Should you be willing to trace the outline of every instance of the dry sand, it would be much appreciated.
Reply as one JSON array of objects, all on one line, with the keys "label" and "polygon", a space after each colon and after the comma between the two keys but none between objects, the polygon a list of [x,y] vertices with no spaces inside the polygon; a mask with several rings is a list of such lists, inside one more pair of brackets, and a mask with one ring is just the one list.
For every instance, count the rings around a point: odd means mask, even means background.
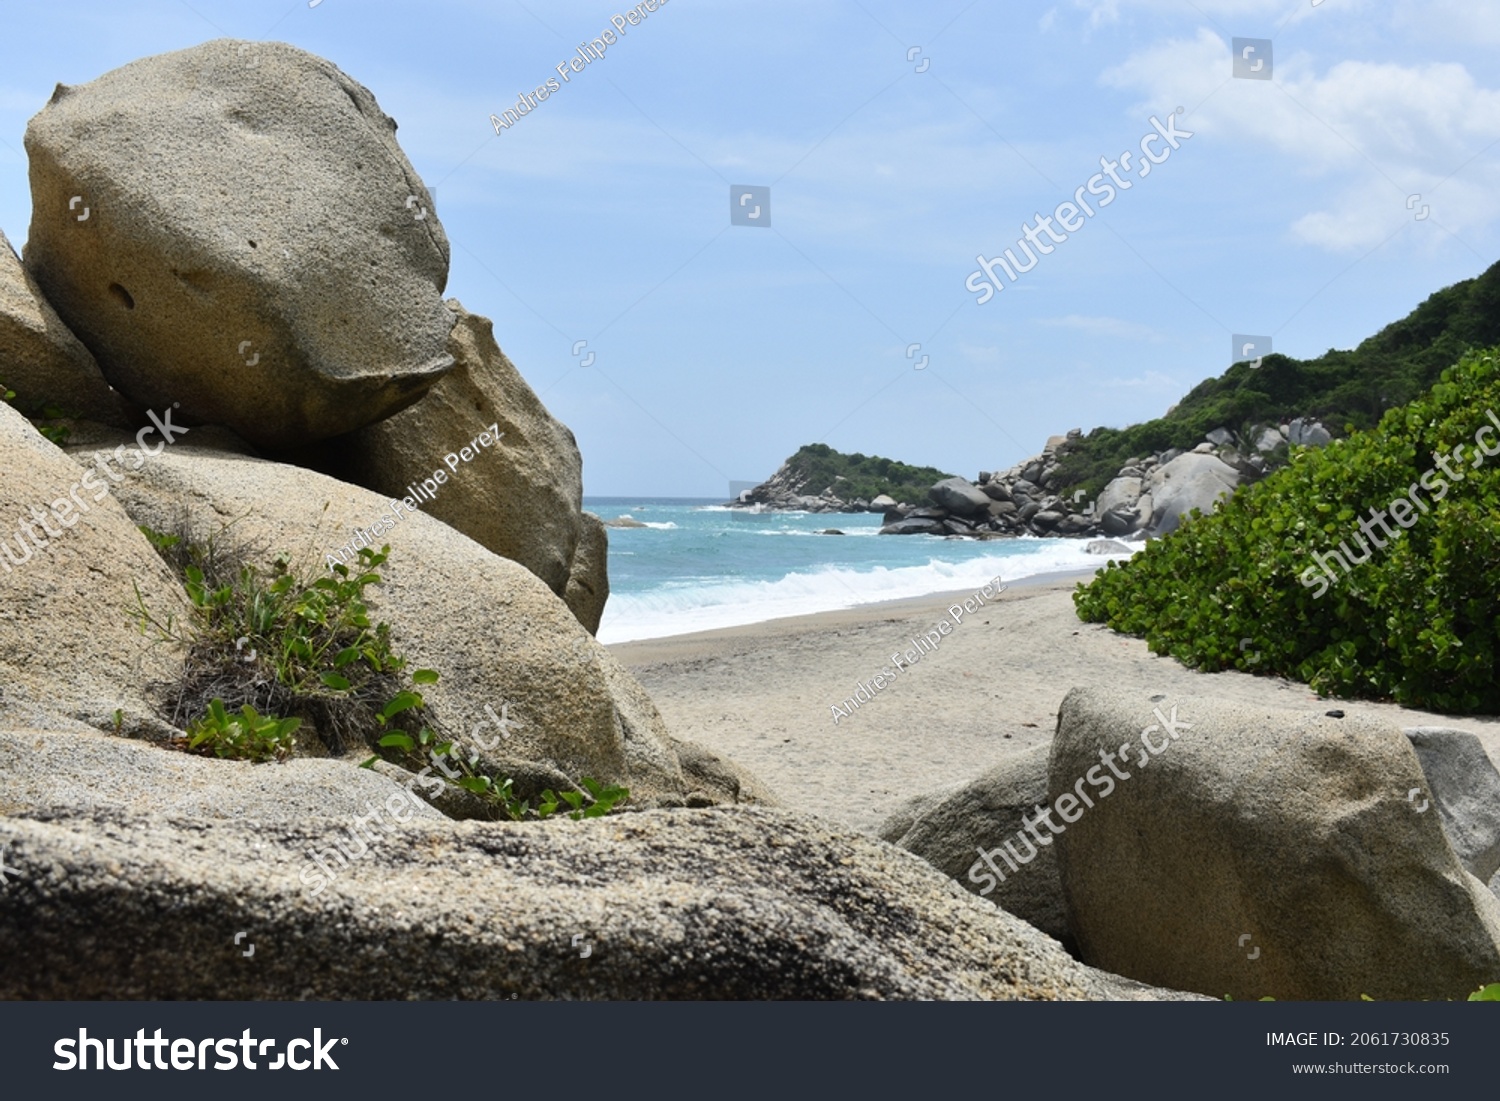
[{"label": "dry sand", "polygon": [[927,597],[608,647],[645,685],[675,736],[700,743],[754,770],[785,804],[870,832],[908,796],[963,783],[1010,755],[1052,738],[1059,703],[1073,685],[1115,686],[1134,692],[1207,695],[1255,704],[1385,716],[1399,726],[1440,725],[1475,732],[1500,766],[1500,719],[1443,716],[1374,702],[1323,700],[1303,684],[1231,671],[1205,675],[1149,652],[1144,642],[1077,619],[1070,594],[1090,571],[1018,581],[952,632],[853,714],[834,723],[831,706],[853,695],[856,682],[893,669],[891,657],[973,592]]}]

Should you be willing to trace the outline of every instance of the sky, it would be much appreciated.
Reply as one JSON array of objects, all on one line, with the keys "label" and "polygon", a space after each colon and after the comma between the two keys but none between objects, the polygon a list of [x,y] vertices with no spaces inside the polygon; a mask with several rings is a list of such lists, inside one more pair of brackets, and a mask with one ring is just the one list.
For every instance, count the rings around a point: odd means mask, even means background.
[{"label": "sky", "polygon": [[[1500,256],[1500,3],[1433,0],[668,0],[652,11],[590,0],[60,0],[45,5],[6,3],[6,63],[0,70],[0,226],[19,249],[31,215],[23,130],[58,83],[83,83],[132,60],[218,38],[285,41],[329,59],[368,88],[399,125],[398,140],[428,186],[453,249],[447,294],[494,321],[498,341],[552,413],[576,433],[588,495],[725,497],[731,481],[760,482],[801,445],[815,442],[975,476],[1039,452],[1049,435],[1158,417],[1200,380],[1220,374],[1245,347],[1307,357],[1354,345],[1443,287],[1480,273]],[[503,115],[550,78],[559,86],[524,114]]]}]

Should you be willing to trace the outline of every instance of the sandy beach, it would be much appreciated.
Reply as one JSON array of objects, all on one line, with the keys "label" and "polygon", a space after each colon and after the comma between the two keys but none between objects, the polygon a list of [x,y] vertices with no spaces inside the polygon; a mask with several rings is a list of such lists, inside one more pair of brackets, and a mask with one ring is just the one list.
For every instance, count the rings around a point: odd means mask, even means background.
[{"label": "sandy beach", "polygon": [[755,771],[785,804],[870,832],[908,796],[963,783],[1011,754],[1052,739],[1059,703],[1075,684],[1165,693],[1193,693],[1256,704],[1384,716],[1401,727],[1437,725],[1472,731],[1482,739],[1491,758],[1500,766],[1500,719],[1444,716],[1375,702],[1323,700],[1303,684],[1238,672],[1198,673],[1148,651],[1145,642],[1078,620],[1070,594],[1089,571],[1020,580],[951,630],[934,649],[873,694],[874,699],[835,724],[831,707],[854,695],[856,683],[895,670],[891,657],[948,615],[949,607],[975,595],[964,591],[609,647],[649,690],[674,736],[699,742]]}]

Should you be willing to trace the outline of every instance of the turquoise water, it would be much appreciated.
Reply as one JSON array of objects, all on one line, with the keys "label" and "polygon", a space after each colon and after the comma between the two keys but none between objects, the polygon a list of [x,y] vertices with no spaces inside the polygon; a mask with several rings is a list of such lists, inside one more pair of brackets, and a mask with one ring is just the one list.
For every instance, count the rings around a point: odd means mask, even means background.
[{"label": "turquoise water", "polygon": [[[1087,540],[1021,538],[980,542],[920,535],[878,537],[881,517],[876,514],[753,513],[727,509],[711,499],[594,497],[584,500],[584,507],[606,519],[628,516],[649,526],[645,528],[609,528],[609,569],[611,593],[598,637],[605,643],[658,637],[849,607],[885,600],[981,587],[998,575],[1006,581],[1062,570],[1097,568],[1103,560],[1084,551]],[[829,527],[847,533],[841,537],[818,534]]]}]

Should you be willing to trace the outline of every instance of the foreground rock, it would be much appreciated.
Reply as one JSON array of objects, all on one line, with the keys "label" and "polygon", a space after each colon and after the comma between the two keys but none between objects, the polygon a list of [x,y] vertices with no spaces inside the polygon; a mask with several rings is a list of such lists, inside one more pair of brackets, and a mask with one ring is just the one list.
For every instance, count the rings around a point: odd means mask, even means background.
[{"label": "foreground rock", "polygon": [[15,402],[24,408],[55,404],[66,415],[125,427],[134,421],[127,403],[105,380],[91,354],[57,316],[30,275],[23,268],[8,239],[0,231],[0,391],[7,387],[15,393]]},{"label": "foreground rock", "polygon": [[[582,511],[582,461],[572,432],[554,419],[495,341],[491,320],[468,313],[456,299],[447,304],[457,319],[447,347],[456,366],[414,406],[325,446],[326,472],[389,497],[402,497],[438,472],[446,478],[422,510],[503,557],[522,564],[565,600],[585,524]],[[593,591],[605,585],[603,556],[587,566],[593,575],[579,580]],[[501,435],[497,444],[475,444],[493,425]],[[598,616],[584,626],[597,630]]]},{"label": "foreground rock", "polygon": [[[1202,698],[1119,699],[1102,690],[1073,689],[1062,703],[1050,766],[1050,791],[1061,830],[1054,841],[1071,926],[1084,961],[1140,980],[1234,999],[1459,999],[1500,975],[1500,902],[1461,866],[1435,815],[1418,813],[1407,793],[1426,786],[1415,754],[1400,730],[1382,721],[1327,717],[1320,711],[1251,709]],[[1083,806],[1076,794],[1080,789],[1095,805]]]},{"label": "foreground rock", "polygon": [[82,469],[8,405],[0,401],[0,523],[0,622],[0,725],[59,728],[72,720],[100,728],[111,723],[114,710],[121,709],[126,729],[163,736],[172,730],[158,719],[143,685],[171,678],[180,667],[181,654],[143,633],[135,614],[137,584],[142,598],[162,617],[184,618],[188,605],[181,587],[110,491],[111,477],[128,478],[132,463],[152,461],[141,457],[132,436],[121,436],[125,460],[107,454],[105,471]]},{"label": "foreground rock", "polygon": [[1024,825],[1048,799],[1048,745],[1040,745],[1006,761],[956,791],[920,797],[882,825],[879,836],[919,856],[964,887],[1060,941],[1070,941],[1060,879],[1052,846],[1024,844],[1033,857],[1017,873],[993,875],[980,859],[977,849],[988,851],[1007,843],[1018,849],[1017,834],[1025,839]]},{"label": "foreground rock", "polygon": [[26,130],[34,213],[24,259],[57,312],[95,355],[106,378],[131,401],[158,410],[180,402],[181,416],[229,426],[259,447],[287,448],[357,429],[412,403],[452,365],[445,344],[454,319],[441,302],[450,251],[426,190],[394,138],[395,127],[368,90],[328,62],[285,44],[220,40],[127,64],[83,86],[61,86]]},{"label": "foreground rock", "polygon": [[[71,731],[0,730],[0,815],[92,815],[103,809],[133,815],[241,820],[289,825],[314,817],[348,819],[363,816],[403,790],[396,781],[343,760],[296,759],[273,765],[211,759],[78,727]],[[443,821],[445,816],[414,797],[402,817]]]},{"label": "foreground rock", "polygon": [[[0,897],[0,998],[433,999],[445,998],[608,999],[1177,999],[1081,966],[1045,935],[964,892],[911,855],[861,835],[830,830],[813,819],[777,811],[741,808],[707,811],[680,810],[528,825],[410,821],[374,826],[366,851],[327,882],[307,855],[327,852],[348,824],[315,818],[302,824],[151,820],[106,813],[0,818],[0,841],[16,874]],[[256,964],[248,968],[231,935],[250,931]]]},{"label": "foreground rock", "polygon": [[[522,795],[585,777],[631,788],[633,806],[680,805],[694,792],[684,778],[659,713],[639,685],[584,629],[561,600],[524,567],[493,554],[440,521],[419,512],[403,517],[379,537],[393,547],[379,586],[367,592],[372,619],[389,621],[394,649],[418,668],[436,668],[442,680],[423,690],[432,718],[455,739],[508,704],[513,722],[500,745],[480,758],[493,770],[515,778]],[[369,528],[388,506],[385,498],[313,472],[227,450],[191,446],[191,435],[114,488],[133,522],[171,533],[187,510],[199,526],[192,535],[199,542],[233,519],[233,539],[262,549],[265,560],[286,549],[296,570],[321,573],[326,553],[352,545],[350,531]],[[114,443],[106,439],[70,450],[81,463]],[[127,593],[131,578],[114,568]],[[152,554],[138,531],[132,541]]]},{"label": "foreground rock", "polygon": [[1446,834],[1465,869],[1482,881],[1489,881],[1500,869],[1500,777],[1478,738],[1473,733],[1438,727],[1422,727],[1405,730],[1416,753]]}]

